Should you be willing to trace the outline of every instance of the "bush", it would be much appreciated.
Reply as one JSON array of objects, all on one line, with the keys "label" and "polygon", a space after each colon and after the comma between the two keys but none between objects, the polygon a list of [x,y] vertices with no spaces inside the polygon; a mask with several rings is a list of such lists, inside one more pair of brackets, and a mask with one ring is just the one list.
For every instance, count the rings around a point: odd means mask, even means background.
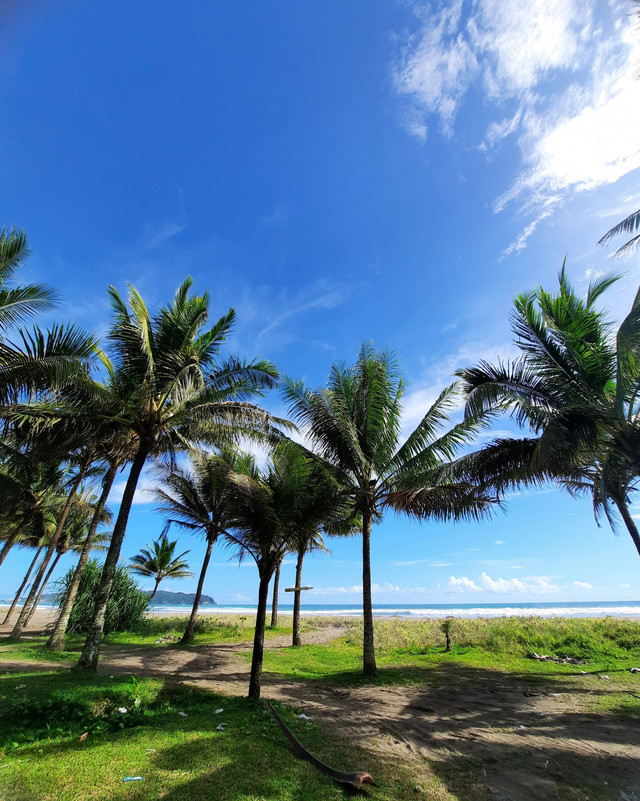
[{"label": "bush", "polygon": [[[149,604],[149,595],[141,590],[129,574],[126,567],[117,567],[106,612],[104,630],[105,635],[130,629],[139,624]],[[86,633],[94,617],[95,605],[103,566],[95,560],[89,560],[83,571],[77,595],[71,613],[67,633]],[[59,604],[63,603],[75,569],[71,569],[59,582],[60,588],[55,600]]]}]

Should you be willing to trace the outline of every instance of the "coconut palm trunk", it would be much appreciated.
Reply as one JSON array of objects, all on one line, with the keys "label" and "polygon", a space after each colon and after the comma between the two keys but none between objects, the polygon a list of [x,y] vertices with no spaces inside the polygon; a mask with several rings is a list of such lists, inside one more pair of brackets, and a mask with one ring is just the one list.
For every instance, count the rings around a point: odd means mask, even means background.
[{"label": "coconut palm trunk", "polygon": [[362,511],[363,529],[363,672],[368,675],[375,675],[377,671],[374,646],[374,636],[372,602],[371,575],[370,545],[371,535],[371,513],[368,508]]},{"label": "coconut palm trunk", "polygon": [[261,691],[261,684],[264,644],[264,638],[270,578],[270,573],[266,571],[261,574],[260,579],[256,619],[248,698],[256,700],[260,699]]},{"label": "coconut palm trunk", "polygon": [[273,628],[277,627],[278,623],[278,603],[279,581],[282,561],[279,561],[275,571],[274,580],[272,600],[271,620],[270,627]]},{"label": "coconut palm trunk", "polygon": [[23,521],[17,525],[6,540],[4,545],[0,551],[0,566],[5,561],[11,550],[17,541],[20,532],[26,521]]},{"label": "coconut palm trunk", "polygon": [[44,557],[40,565],[30,593],[22,608],[13,630],[9,636],[12,640],[19,640],[25,626],[38,592],[42,580],[52,558],[72,507],[77,490],[84,477],[87,468],[79,470],[77,475],[73,482],[68,496],[57,523],[56,529],[49,543]]},{"label": "coconut palm trunk", "polygon": [[[294,593],[293,618],[293,638],[292,643],[293,647],[299,647],[302,645],[300,633],[300,619],[301,597],[301,593],[298,591]],[[302,581],[302,570],[304,555],[304,548],[299,548],[297,556],[295,587],[300,588]]]},{"label": "coconut palm trunk", "polygon": [[100,587],[98,592],[94,614],[94,619],[89,629],[79,661],[79,666],[96,673],[101,641],[104,627],[107,604],[109,599],[119,557],[134,496],[141,473],[150,451],[151,443],[146,440],[141,440],[130,470],[102,573]]},{"label": "coconut palm trunk", "polygon": [[194,640],[195,627],[197,620],[199,607],[203,590],[204,581],[208,568],[215,541],[214,537],[207,538],[207,548],[200,573],[193,605],[190,617],[185,631],[179,643],[185,645],[190,643]]},{"label": "coconut palm trunk", "polygon": [[64,651],[66,630],[81,581],[82,573],[89,558],[96,531],[117,473],[118,467],[117,463],[112,463],[109,467],[104,479],[102,492],[100,497],[75,571],[72,580],[60,609],[52,632],[44,648],[53,651]]},{"label": "coconut palm trunk", "polygon": [[45,546],[40,546],[37,550],[35,555],[23,580],[17,591],[13,601],[3,621],[2,625],[7,625],[17,606],[20,598],[29,580],[32,571],[44,547]]},{"label": "coconut palm trunk", "polygon": [[45,577],[41,583],[34,601],[26,618],[24,626],[27,627],[31,621],[47,585],[52,575],[56,568],[61,557],[65,551],[58,551]]},{"label": "coconut palm trunk", "polygon": [[631,537],[639,555],[640,555],[640,533],[637,528],[627,505],[625,501],[614,498],[614,501],[617,507]]}]

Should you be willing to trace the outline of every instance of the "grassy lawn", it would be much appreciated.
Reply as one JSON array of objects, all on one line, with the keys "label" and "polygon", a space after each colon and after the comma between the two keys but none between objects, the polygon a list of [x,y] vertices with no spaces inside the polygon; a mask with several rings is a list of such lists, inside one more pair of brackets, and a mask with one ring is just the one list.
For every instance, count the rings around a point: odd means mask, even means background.
[{"label": "grassy lawn", "polygon": [[[242,698],[231,698],[148,679],[110,679],[86,676],[71,670],[44,672],[24,672],[0,678],[0,797],[5,801],[77,801],[87,799],[164,799],[186,801],[209,799],[244,801],[267,799],[314,801],[343,798],[344,792],[304,761],[294,758],[279,728],[269,713],[260,706]],[[372,751],[328,738],[318,725],[299,719],[293,710],[280,705],[280,712],[300,740],[327,762],[347,771],[369,766],[381,787],[374,792],[377,799],[414,798],[416,783],[428,788],[431,799],[453,799],[436,776],[413,765],[411,771]],[[142,781],[124,782],[128,776],[142,776]],[[227,724],[222,732],[216,729],[220,723]]]}]

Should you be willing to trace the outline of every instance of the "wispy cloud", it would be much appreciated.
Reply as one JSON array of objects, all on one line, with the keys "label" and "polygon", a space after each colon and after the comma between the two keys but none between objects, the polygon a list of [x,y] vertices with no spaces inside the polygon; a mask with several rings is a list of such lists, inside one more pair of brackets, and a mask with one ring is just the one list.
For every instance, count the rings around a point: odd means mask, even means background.
[{"label": "wispy cloud", "polygon": [[301,295],[294,299],[291,306],[279,314],[259,332],[258,337],[263,337],[270,332],[279,327],[286,321],[314,310],[328,310],[333,309],[343,304],[349,296],[349,288],[345,286],[331,286],[323,285],[308,289],[301,298]]},{"label": "wispy cloud", "polygon": [[479,148],[488,153],[508,137],[517,134],[522,163],[514,182],[495,201],[494,208],[497,213],[516,200],[530,218],[520,235],[504,250],[505,257],[519,253],[542,222],[548,219],[569,192],[583,192],[614,181],[640,167],[640,141],[636,135],[640,122],[640,83],[633,80],[633,65],[639,61],[640,50],[632,16],[623,2],[598,3],[594,0],[472,0],[468,4],[458,0],[435,9],[431,4],[415,4],[416,30],[403,41],[394,71],[395,88],[411,109],[403,111],[402,122],[408,131],[424,141],[430,116],[437,118],[445,135],[453,136],[457,113],[472,89],[480,92],[485,107],[496,113]]}]

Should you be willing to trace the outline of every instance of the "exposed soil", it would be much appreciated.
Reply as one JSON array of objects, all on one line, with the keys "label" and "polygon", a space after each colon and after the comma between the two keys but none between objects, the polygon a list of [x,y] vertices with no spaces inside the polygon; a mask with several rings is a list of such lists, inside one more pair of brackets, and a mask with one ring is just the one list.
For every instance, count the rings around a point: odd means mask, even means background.
[{"label": "exposed soil", "polygon": [[[579,672],[545,683],[544,677],[520,677],[496,671],[449,663],[429,673],[429,684],[418,685],[345,687],[321,681],[295,681],[272,674],[263,674],[263,697],[287,702],[322,724],[377,751],[381,757],[418,762],[425,760],[448,788],[462,799],[512,799],[516,801],[544,799],[605,798],[617,801],[640,801],[640,727],[637,719],[593,710],[594,697],[616,691],[604,680],[593,689],[594,681]],[[179,649],[116,646],[103,650],[99,673],[161,677],[196,685],[224,694],[245,695],[249,682],[249,662],[242,654],[252,648],[250,643]],[[329,624],[304,634],[305,643],[327,643],[344,632],[339,625]],[[267,640],[268,649],[289,646],[289,636]],[[0,670],[24,669],[25,663],[0,662]],[[567,791],[586,782],[593,786],[588,794]],[[375,773],[375,765],[356,766]],[[637,693],[640,697],[640,674]]]}]

